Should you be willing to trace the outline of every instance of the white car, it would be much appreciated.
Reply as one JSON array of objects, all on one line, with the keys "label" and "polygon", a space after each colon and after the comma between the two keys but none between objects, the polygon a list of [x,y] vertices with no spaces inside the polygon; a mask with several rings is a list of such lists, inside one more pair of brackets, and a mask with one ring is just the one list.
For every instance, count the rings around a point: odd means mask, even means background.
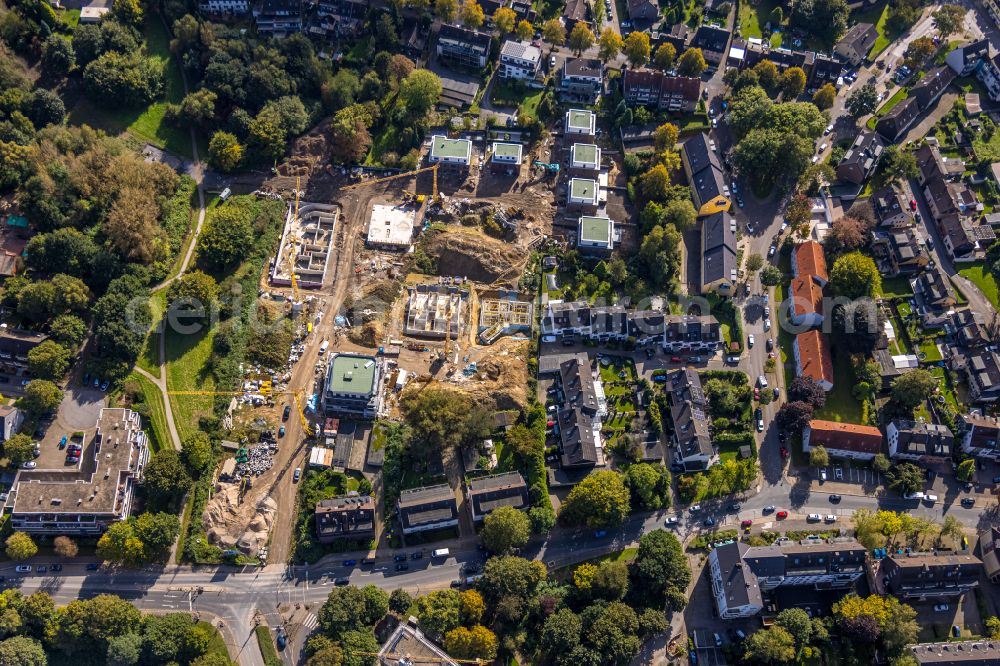
[{"label": "white car", "polygon": [[929,504],[934,504],[938,500],[938,496],[933,494],[926,494],[922,501],[924,501]]},{"label": "white car", "polygon": [[765,317],[770,317],[770,310],[769,306],[765,306],[764,309],[764,313]]},{"label": "white car", "polygon": [[750,334],[749,336],[748,334],[748,347],[751,348],[755,345],[755,340],[754,335]]},{"label": "white car", "polygon": [[837,521],[837,516],[832,514],[828,514],[825,518],[825,522],[830,523],[838,522]]},{"label": "white car", "polygon": [[32,461],[29,461],[22,463],[21,468],[24,469],[35,469],[37,466],[36,462]]},{"label": "white car", "polygon": [[834,128],[834,124],[829,124],[825,129],[823,133],[824,135],[828,135],[832,132]]},{"label": "white car", "polygon": [[675,516],[671,516],[666,519],[665,524],[668,526],[674,526],[678,525],[679,521],[678,517]]},{"label": "white car", "polygon": [[689,509],[690,513],[695,513],[700,512],[701,508],[700,504],[693,504]]},{"label": "white car", "polygon": [[823,482],[827,480],[827,473],[825,469],[820,470],[820,478]]},{"label": "white car", "polygon": [[913,500],[920,500],[924,499],[925,495],[923,492],[918,491],[904,495],[904,499]]},{"label": "white car", "polygon": [[760,388],[767,388],[768,386],[767,378],[763,375],[758,376],[758,384]]},{"label": "white car", "polygon": [[768,258],[773,257],[776,251],[776,244],[772,244],[769,248],[768,253]]},{"label": "white car", "polygon": [[30,573],[32,570],[32,565],[18,565],[15,569],[17,573]]},{"label": "white car", "polygon": [[818,522],[822,521],[822,518],[820,514],[808,514],[807,519],[808,522]]},{"label": "white car", "polygon": [[548,343],[555,342],[556,340],[556,336],[552,335],[545,335],[541,337],[541,341],[544,343]]},{"label": "white car", "polygon": [[821,153],[825,152],[828,147],[828,143],[822,143],[819,148],[819,152]]},{"label": "white car", "polygon": [[764,330],[766,331],[770,331],[772,325],[771,320],[770,318],[765,318],[764,323]]}]

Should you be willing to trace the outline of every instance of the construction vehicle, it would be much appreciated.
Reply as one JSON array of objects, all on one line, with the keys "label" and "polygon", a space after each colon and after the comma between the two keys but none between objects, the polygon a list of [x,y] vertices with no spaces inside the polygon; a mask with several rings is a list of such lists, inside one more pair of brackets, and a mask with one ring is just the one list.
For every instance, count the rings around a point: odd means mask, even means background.
[{"label": "construction vehicle", "polygon": [[[270,397],[277,395],[291,395],[295,403],[304,433],[308,436],[312,436],[314,432],[310,426],[301,403],[301,397],[303,390],[293,390],[278,392],[273,392],[269,386],[267,395]],[[168,395],[208,395],[213,396],[217,395],[234,396],[243,395],[244,391],[167,391]],[[264,394],[263,387],[260,393]]]},{"label": "construction vehicle", "polygon": [[537,166],[541,167],[551,172],[560,172],[560,165],[557,163],[547,163],[536,160],[533,164]]},{"label": "construction vehicle", "polygon": [[[413,177],[421,173],[430,171],[433,175],[433,182],[432,201],[436,204],[440,204],[441,198],[438,189],[438,170],[441,163],[437,162],[431,166],[407,172],[370,180],[366,180],[343,187],[342,190],[350,190],[360,187],[378,184],[387,182],[402,178]],[[417,195],[419,202],[422,195]]]},{"label": "construction vehicle", "polygon": [[370,652],[354,651],[354,654],[374,657],[378,657],[384,661],[394,660],[400,664],[407,663],[413,666],[418,666],[425,663],[449,663],[454,662],[464,664],[482,664],[486,662],[481,659],[461,659],[449,657],[423,656],[424,655],[417,656],[409,654],[383,653],[374,653]]},{"label": "construction vehicle", "polygon": [[[293,233],[293,241],[292,252],[289,264],[290,278],[293,295],[293,301],[296,302],[300,301],[295,270],[295,265],[298,254],[298,237]],[[299,218],[300,180],[300,176],[296,175],[296,183],[293,224],[293,229],[298,228]]]}]

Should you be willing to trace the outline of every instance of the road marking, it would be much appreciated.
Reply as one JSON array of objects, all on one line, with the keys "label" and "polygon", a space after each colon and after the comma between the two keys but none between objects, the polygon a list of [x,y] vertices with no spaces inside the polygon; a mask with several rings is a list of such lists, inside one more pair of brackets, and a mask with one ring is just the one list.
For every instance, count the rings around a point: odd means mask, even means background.
[{"label": "road marking", "polygon": [[312,613],[309,613],[302,623],[303,626],[308,629],[311,630],[318,626],[318,619],[316,615]]}]

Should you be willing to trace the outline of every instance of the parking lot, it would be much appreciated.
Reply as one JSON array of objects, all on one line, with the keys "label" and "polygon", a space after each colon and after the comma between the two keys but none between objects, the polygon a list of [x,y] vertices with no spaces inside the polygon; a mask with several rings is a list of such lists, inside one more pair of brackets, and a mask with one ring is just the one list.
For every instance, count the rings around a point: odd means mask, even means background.
[{"label": "parking lot", "polygon": [[[694,636],[695,650],[697,653],[698,664],[702,664],[706,666],[722,666],[728,663],[721,648],[716,646],[713,632],[709,630],[694,630],[690,633]],[[719,636],[724,640],[726,639],[720,632]]]},{"label": "parking lot", "polygon": [[831,465],[817,471],[817,475],[822,479],[821,472],[826,471],[826,481],[834,481],[842,483],[855,483],[864,486],[870,486],[881,485],[885,482],[883,475],[876,471],[871,469],[840,465]]}]

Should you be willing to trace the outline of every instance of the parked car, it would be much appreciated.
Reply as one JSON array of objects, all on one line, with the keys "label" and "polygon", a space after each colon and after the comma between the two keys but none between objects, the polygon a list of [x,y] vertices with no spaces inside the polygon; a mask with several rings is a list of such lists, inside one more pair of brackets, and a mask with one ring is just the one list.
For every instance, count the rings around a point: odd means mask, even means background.
[{"label": "parked car", "polygon": [[741,522],[741,527],[746,528],[748,528],[752,526],[753,522],[751,519],[746,519],[742,521]]},{"label": "parked car", "polygon": [[961,499],[961,506],[965,508],[971,508],[975,506],[975,499],[970,497]]},{"label": "parked car", "polygon": [[831,494],[829,497],[829,501],[832,503],[838,503],[842,500],[842,496],[838,494]]},{"label": "parked car", "polygon": [[356,565],[356,560],[352,559],[349,559],[342,562],[342,566],[347,567],[352,567]]},{"label": "parked car", "polygon": [[49,567],[51,572],[57,572],[62,571],[63,567],[63,565],[59,564],[53,564]]},{"label": "parked car", "polygon": [[756,424],[758,432],[763,432],[765,426],[762,413],[762,409],[758,408],[755,413],[756,420]]},{"label": "parked car", "polygon": [[728,505],[728,510],[731,512],[737,512],[741,510],[742,506],[741,504],[737,502],[732,503]]},{"label": "parked car", "polygon": [[820,477],[821,481],[826,481],[827,479],[827,473],[825,469],[821,469],[823,470],[820,470]]},{"label": "parked car", "polygon": [[775,507],[773,505],[769,505],[764,507],[763,506],[762,513],[766,515],[774,512],[775,511]]},{"label": "parked car", "polygon": [[59,449],[63,449],[67,444],[68,438],[64,435],[61,439],[59,443]]},{"label": "parked car", "polygon": [[548,343],[555,342],[556,340],[556,336],[552,335],[546,335],[541,337],[541,341],[544,343]]},{"label": "parked car", "polygon": [[820,514],[812,513],[813,514],[808,514],[807,519],[808,522],[821,522],[822,518]]},{"label": "parked car", "polygon": [[343,577],[337,577],[334,582],[336,586],[347,586],[350,582],[349,578]]},{"label": "parked car", "polygon": [[833,514],[829,514],[825,516],[825,522],[830,523],[838,522],[837,521],[837,516]]},{"label": "parked car", "polygon": [[407,560],[407,556],[404,554],[397,554],[393,558],[395,562],[404,562]]},{"label": "parked car", "polygon": [[81,458],[77,455],[68,455],[65,460],[66,464],[75,464],[79,462]]},{"label": "parked car", "polygon": [[279,437],[284,437],[286,430],[284,425],[283,425],[279,427],[278,436]]},{"label": "parked car", "polygon": [[941,612],[948,611],[950,607],[948,604],[938,604],[934,605],[933,610],[937,612]]},{"label": "parked car", "polygon": [[752,348],[754,346],[755,340],[754,336],[755,335],[752,334],[748,335],[748,348]]},{"label": "parked car", "polygon": [[15,569],[17,573],[30,573],[33,569],[32,565],[18,565]]},{"label": "parked car", "polygon": [[923,501],[929,504],[934,504],[938,500],[938,496],[934,494],[926,494]]},{"label": "parked car", "polygon": [[679,518],[675,516],[671,516],[666,519],[665,524],[665,525],[670,526],[675,526],[679,524]]},{"label": "parked car", "polygon": [[721,637],[718,633],[713,633],[713,637],[716,647],[720,647],[723,645],[723,641]]},{"label": "parked car", "polygon": [[773,398],[773,399],[777,400],[780,396],[780,391],[778,387],[774,387],[772,392]]},{"label": "parked car", "polygon": [[33,461],[29,461],[22,463],[21,468],[24,469],[34,469],[37,467],[37,463]]},{"label": "parked car", "polygon": [[91,562],[92,563],[87,563],[86,568],[87,571],[95,571],[99,569],[100,565],[99,563]]},{"label": "parked car", "polygon": [[763,388],[767,388],[768,387],[768,383],[767,379],[765,375],[761,374],[758,378],[757,382],[759,387]]},{"label": "parked car", "polygon": [[37,568],[36,572],[39,573],[45,573],[48,571],[48,567],[45,565],[39,565]]},{"label": "parked car", "polygon": [[786,511],[778,511],[776,515],[776,519],[782,520],[786,519],[788,516],[788,512]]},{"label": "parked car", "polygon": [[411,553],[410,558],[412,560],[418,560],[422,559],[423,555],[423,553],[419,551],[418,551]]},{"label": "parked car", "polygon": [[711,517],[707,517],[703,522],[704,527],[710,527],[715,525],[715,519]]},{"label": "parked car", "polygon": [[283,410],[282,417],[282,421],[287,421],[290,415],[290,406],[286,405]]},{"label": "parked car", "polygon": [[766,341],[766,350],[769,352],[773,351],[774,343],[774,342],[772,338],[768,338]]},{"label": "parked car", "polygon": [[301,468],[297,467],[294,471],[293,476],[293,480],[294,482],[298,482],[300,480],[301,476]]},{"label": "parked car", "polygon": [[409,565],[404,562],[402,562],[395,565],[395,569],[397,572],[406,571],[409,569]]},{"label": "parked car", "polygon": [[696,513],[700,511],[702,509],[701,508],[700,504],[694,504],[689,507],[689,511],[692,513]]},{"label": "parked car", "polygon": [[768,251],[768,258],[773,257],[776,252],[776,244],[771,244]]},{"label": "parked car", "polygon": [[107,391],[109,387],[110,383],[109,380],[105,379],[102,383],[100,387],[101,391]]},{"label": "parked car", "polygon": [[764,321],[764,328],[765,332],[770,331],[772,324],[770,318],[765,318]]}]

